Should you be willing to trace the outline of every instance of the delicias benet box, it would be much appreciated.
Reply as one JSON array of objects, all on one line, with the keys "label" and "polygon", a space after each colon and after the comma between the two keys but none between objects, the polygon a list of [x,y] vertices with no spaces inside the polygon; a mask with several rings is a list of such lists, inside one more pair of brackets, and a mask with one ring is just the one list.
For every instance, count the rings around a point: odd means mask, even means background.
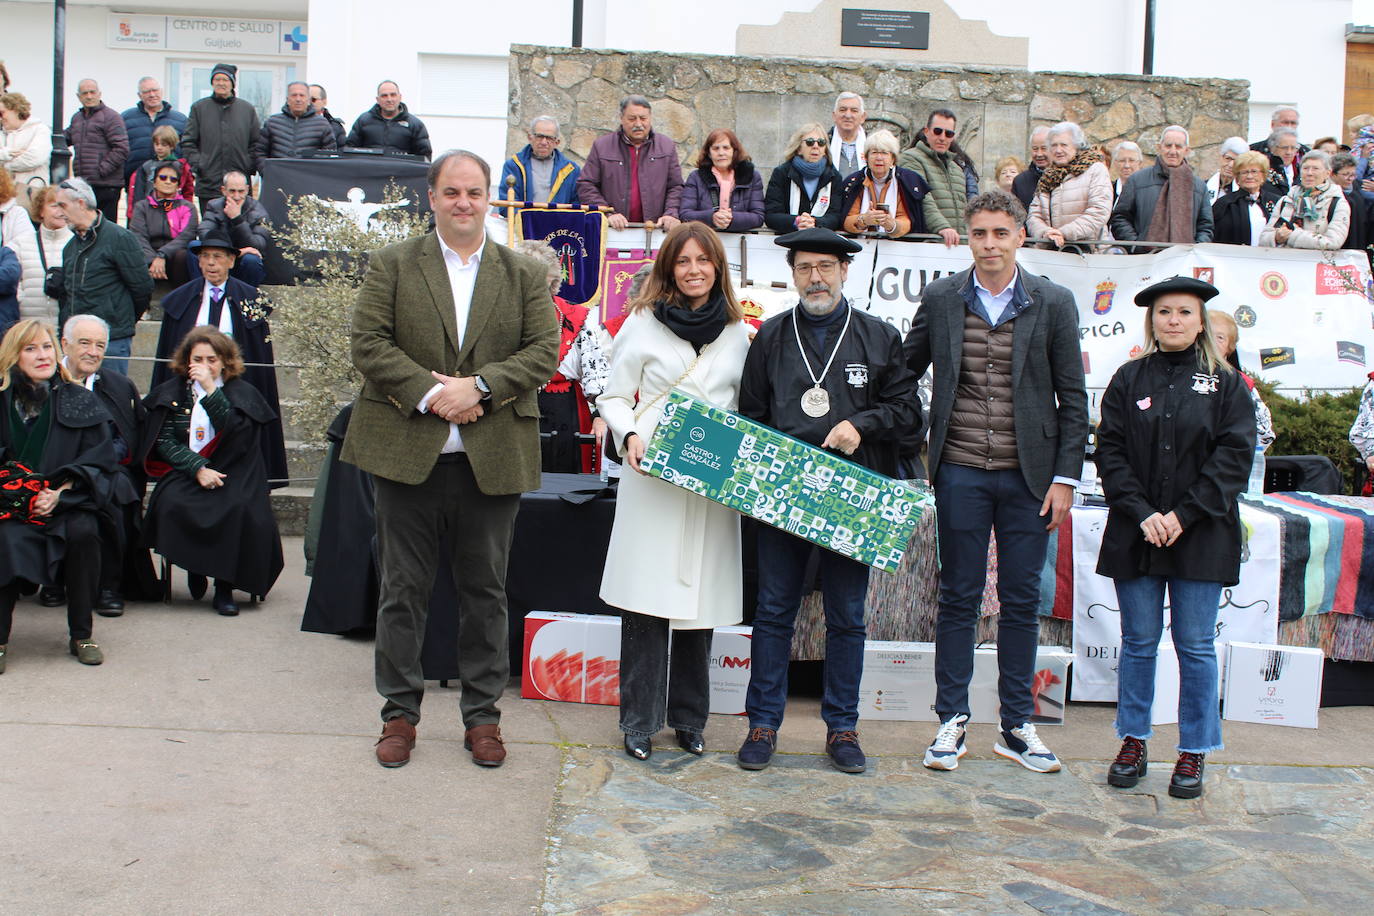
[{"label": "delicias benet box", "polygon": [[915,525],[925,511],[934,511],[934,495],[925,487],[893,479],[732,412],[672,390],[641,464],[647,473],[765,523],[885,572],[897,569]]}]

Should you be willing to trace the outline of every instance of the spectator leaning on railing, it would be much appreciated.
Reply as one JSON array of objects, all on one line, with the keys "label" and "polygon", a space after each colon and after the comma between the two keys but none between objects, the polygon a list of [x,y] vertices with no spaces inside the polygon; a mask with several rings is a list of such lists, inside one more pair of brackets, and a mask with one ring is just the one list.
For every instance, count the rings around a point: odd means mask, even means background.
[{"label": "spectator leaning on railing", "polygon": [[1173,125],[1163,131],[1159,144],[1157,160],[1151,168],[1135,173],[1127,182],[1114,208],[1109,225],[1113,238],[1123,241],[1137,240],[1181,244],[1211,242],[1213,231],[1212,211],[1204,182],[1195,176],[1187,162],[1189,150],[1189,134],[1183,126]]},{"label": "spectator leaning on railing", "polygon": [[1300,166],[1300,185],[1293,188],[1277,203],[1259,242],[1261,247],[1283,247],[1331,250],[1343,247],[1350,223],[1350,208],[1340,188],[1330,180],[1329,156],[1314,149],[1303,156]]},{"label": "spectator leaning on railing", "polygon": [[1266,154],[1247,150],[1234,161],[1233,172],[1238,188],[1218,199],[1212,206],[1214,221],[1214,241],[1219,243],[1256,246],[1276,203],[1282,196],[1266,179],[1269,168]]},{"label": "spectator leaning on railing", "polygon": [[1027,230],[1029,237],[1047,239],[1057,248],[1063,248],[1066,243],[1098,240],[1106,237],[1107,222],[1112,210],[1111,178],[1099,152],[1089,146],[1082,129],[1072,122],[1062,122],[1049,129],[1050,166],[1042,175],[1028,215]]}]

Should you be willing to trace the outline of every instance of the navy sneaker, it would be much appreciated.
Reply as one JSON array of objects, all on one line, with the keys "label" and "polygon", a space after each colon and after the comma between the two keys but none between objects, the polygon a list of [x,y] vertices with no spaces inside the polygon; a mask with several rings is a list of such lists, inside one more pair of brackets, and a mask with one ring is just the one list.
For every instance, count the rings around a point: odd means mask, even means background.
[{"label": "navy sneaker", "polygon": [[959,714],[942,723],[934,740],[925,753],[923,763],[925,767],[933,769],[951,771],[958,767],[959,759],[967,753],[965,742],[966,724],[969,717],[963,714]]},{"label": "navy sneaker", "polygon": [[775,750],[777,737],[775,729],[763,727],[752,728],[737,754],[737,762],[741,768],[749,770],[761,770],[766,768],[770,763]]},{"label": "navy sneaker", "polygon": [[995,753],[1019,763],[1030,770],[1043,773],[1060,771],[1061,765],[1057,758],[1039,738],[1032,723],[1027,722],[1020,726],[1009,730],[1004,729],[1001,733],[1002,739],[994,748]]},{"label": "navy sneaker", "polygon": [[838,770],[848,773],[863,773],[866,768],[866,758],[859,744],[857,732],[852,730],[828,732],[826,748],[833,764]]}]

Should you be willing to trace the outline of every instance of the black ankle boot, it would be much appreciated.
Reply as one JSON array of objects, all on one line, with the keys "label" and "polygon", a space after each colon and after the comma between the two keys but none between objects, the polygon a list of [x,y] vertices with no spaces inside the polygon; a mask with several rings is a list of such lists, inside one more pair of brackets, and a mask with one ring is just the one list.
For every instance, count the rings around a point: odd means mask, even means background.
[{"label": "black ankle boot", "polygon": [[625,734],[624,743],[625,752],[631,757],[638,760],[648,760],[652,753],[652,743],[649,737],[636,736]]},{"label": "black ankle boot", "polygon": [[1177,798],[1190,799],[1198,798],[1203,793],[1204,755],[1199,753],[1181,752],[1175,767],[1168,790],[1169,795]]},{"label": "black ankle boot", "polygon": [[704,742],[702,734],[676,728],[675,733],[678,743],[681,748],[689,753],[699,756],[704,755]]},{"label": "black ankle boot", "polygon": [[1112,786],[1124,788],[1134,787],[1147,772],[1147,742],[1131,737],[1124,738],[1123,744],[1115,760],[1109,767],[1108,782]]},{"label": "black ankle boot", "polygon": [[236,616],[239,612],[239,607],[233,599],[233,585],[216,580],[213,601],[213,608],[222,616]]}]

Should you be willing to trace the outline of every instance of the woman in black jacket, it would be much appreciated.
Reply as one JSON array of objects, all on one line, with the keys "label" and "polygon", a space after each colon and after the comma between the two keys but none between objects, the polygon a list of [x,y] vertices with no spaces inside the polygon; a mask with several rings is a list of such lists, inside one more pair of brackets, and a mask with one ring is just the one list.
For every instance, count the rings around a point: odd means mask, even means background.
[{"label": "woman in black jacket", "polygon": [[783,162],[772,171],[765,197],[765,223],[776,233],[785,233],[817,227],[838,230],[842,221],[841,200],[841,175],[832,163],[827,153],[829,131],[818,122],[803,126],[793,134],[784,153]]},{"label": "woman in black jacket", "polygon": [[1196,798],[1202,793],[1204,755],[1222,747],[1214,638],[1221,588],[1238,582],[1242,541],[1237,499],[1247,483],[1257,430],[1245,381],[1217,351],[1204,303],[1218,293],[1214,286],[1192,278],[1174,277],[1140,291],[1135,302],[1147,309],[1144,351],[1118,369],[1103,395],[1096,460],[1110,510],[1096,572],[1115,580],[1122,629],[1116,731],[1124,743],[1107,776],[1111,786],[1132,787],[1145,773],[1158,644],[1162,635],[1164,594],[1168,586],[1172,637],[1180,667],[1179,757],[1168,792],[1175,797]]},{"label": "woman in black jacket", "polygon": [[1218,243],[1256,246],[1260,235],[1268,221],[1275,205],[1282,195],[1266,178],[1269,171],[1268,157],[1260,153],[1251,151],[1238,156],[1231,169],[1239,190],[1222,195],[1213,204],[1214,232],[1213,241]]},{"label": "woman in black jacket", "polygon": [[33,318],[16,322],[0,343],[0,674],[4,671],[13,610],[23,584],[66,585],[70,653],[85,665],[101,665],[104,656],[92,637],[92,614],[100,573],[99,516],[111,497],[116,465],[110,417],[95,395],[74,383],[60,363],[61,353],[53,328]]}]

